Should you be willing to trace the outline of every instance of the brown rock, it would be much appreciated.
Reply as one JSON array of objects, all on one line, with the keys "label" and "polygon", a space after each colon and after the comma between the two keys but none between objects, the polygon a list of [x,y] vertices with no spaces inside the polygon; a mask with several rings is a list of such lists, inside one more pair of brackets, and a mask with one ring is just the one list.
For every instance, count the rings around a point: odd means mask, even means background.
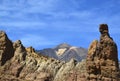
[{"label": "brown rock", "polygon": [[12,75],[16,77],[20,77],[19,76],[22,70],[25,65],[25,62],[24,62],[26,58],[27,53],[26,52],[25,48],[22,44],[20,40],[17,40],[17,41],[13,43],[14,51],[15,49],[14,55],[10,62],[11,62],[11,65],[9,66],[9,70],[8,72],[7,70],[8,74]]},{"label": "brown rock", "polygon": [[24,61],[26,58],[26,52],[25,48],[22,44],[20,40],[18,40],[14,43],[13,44],[15,51],[13,59],[12,58],[13,61],[18,60],[20,63],[20,61]]},{"label": "brown rock", "polygon": [[101,34],[100,40],[99,42],[97,41],[93,41],[89,48],[88,53],[86,65],[87,65],[87,74],[88,72],[87,80],[90,81],[111,81],[115,80],[113,81],[118,81],[118,73],[119,75],[118,70],[119,69],[118,62],[118,56],[117,47],[115,43],[111,37],[110,37],[108,28],[107,24],[101,24],[99,30]]},{"label": "brown rock", "polygon": [[[68,62],[64,62],[47,57],[41,56],[43,55],[38,55],[32,47],[26,48],[23,46],[20,40],[17,41],[12,44],[12,43],[7,37],[5,33],[3,32],[0,33],[0,62],[4,65],[0,67],[0,81],[120,81],[118,78],[118,71],[119,67],[118,66],[118,62],[117,47],[113,40],[109,35],[108,27],[106,24],[102,24],[101,26],[100,24],[100,32],[101,34],[100,41],[94,40],[90,46],[88,51],[87,60],[88,61],[84,60],[81,62],[76,62],[76,60],[72,59],[72,60]],[[87,75],[87,79],[86,77]]]},{"label": "brown rock", "polygon": [[27,51],[31,53],[35,53],[35,49],[31,46],[31,47],[26,48]]},{"label": "brown rock", "polygon": [[0,65],[4,65],[5,64],[7,60],[11,59],[14,55],[14,51],[12,43],[8,38],[5,32],[1,31],[0,32]]}]

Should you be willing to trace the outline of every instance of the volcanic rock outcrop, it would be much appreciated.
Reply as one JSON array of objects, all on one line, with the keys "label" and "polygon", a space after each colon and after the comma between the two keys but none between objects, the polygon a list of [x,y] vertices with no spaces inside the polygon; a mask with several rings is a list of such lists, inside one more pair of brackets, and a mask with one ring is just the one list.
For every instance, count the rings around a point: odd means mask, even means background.
[{"label": "volcanic rock outcrop", "polygon": [[[1,62],[0,69],[0,81],[74,81],[72,80],[83,81],[81,80],[85,79],[85,66],[83,66],[86,62],[84,61],[80,63],[79,64],[76,60],[72,59],[68,62],[61,61],[38,54],[35,52],[34,48],[30,47],[29,48],[25,48],[20,40],[17,41],[12,43],[8,38],[5,32],[1,31],[0,34],[0,64]],[[75,75],[76,77],[74,77],[74,73]],[[79,78],[76,78],[77,76]],[[79,70],[82,69],[84,70]]]},{"label": "volcanic rock outcrop", "polygon": [[[69,62],[57,60],[56,59],[44,56],[40,53],[39,54],[35,52],[35,49],[31,47],[27,48],[25,48],[20,40],[13,42],[10,41],[5,33],[6,32],[0,31],[0,81],[120,81],[119,76],[118,56],[117,51],[117,47],[113,40],[110,36],[108,32],[108,27],[106,24],[102,24],[101,26],[100,24],[100,32],[101,34],[100,41],[94,40],[96,41],[93,41],[89,48],[87,57],[86,61],[85,59],[80,62],[74,59],[70,59],[72,60],[68,61]],[[64,48],[60,44],[60,47],[56,50],[58,54],[62,55],[61,54],[66,51],[62,49]],[[74,47],[70,47],[71,52],[67,52],[67,54],[73,55],[76,50],[78,50]],[[69,56],[66,56],[66,58],[69,57]],[[78,53],[80,52],[78,51],[76,52]]]},{"label": "volcanic rock outcrop", "polygon": [[118,57],[117,47],[115,43],[111,37],[110,37],[108,28],[107,24],[101,24],[99,30],[101,34],[100,41],[94,40],[90,46],[88,50],[88,53],[86,61],[87,65],[86,63],[87,68],[86,66],[87,72],[87,81],[120,81],[118,77],[119,76],[119,72]]},{"label": "volcanic rock outcrop", "polygon": [[6,32],[0,31],[0,65],[4,65],[5,64],[7,60],[11,59],[14,55],[14,51],[12,43],[8,38],[6,34],[4,33]]}]

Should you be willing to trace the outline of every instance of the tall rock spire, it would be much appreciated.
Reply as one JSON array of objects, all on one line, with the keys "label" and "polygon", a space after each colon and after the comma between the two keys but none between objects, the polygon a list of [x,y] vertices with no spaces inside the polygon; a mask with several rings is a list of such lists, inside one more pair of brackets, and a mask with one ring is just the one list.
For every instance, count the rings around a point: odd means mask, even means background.
[{"label": "tall rock spire", "polygon": [[88,73],[87,77],[87,81],[118,81],[118,73],[119,75],[118,70],[119,69],[118,62],[118,54],[117,47],[115,43],[112,38],[111,38],[109,34],[108,25],[106,24],[101,24],[99,30],[101,34],[100,39],[100,41],[94,40],[96,41],[93,41],[88,50],[87,61],[86,63],[87,67],[86,66],[87,70],[87,74]]}]

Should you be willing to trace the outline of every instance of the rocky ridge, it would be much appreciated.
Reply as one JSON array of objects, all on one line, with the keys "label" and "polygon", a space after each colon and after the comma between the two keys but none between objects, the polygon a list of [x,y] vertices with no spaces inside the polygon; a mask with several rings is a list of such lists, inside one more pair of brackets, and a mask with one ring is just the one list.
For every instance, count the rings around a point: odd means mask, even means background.
[{"label": "rocky ridge", "polygon": [[96,40],[93,41],[88,50],[88,52],[87,59],[80,62],[77,62],[77,60],[73,59],[67,62],[58,60],[44,56],[41,54],[36,53],[34,48],[30,47],[29,48],[25,48],[20,40],[13,42],[8,38],[5,32],[1,31],[0,32],[0,81],[120,81],[120,79],[118,61],[117,47],[115,43],[111,37],[110,36],[108,30],[108,26],[105,24],[101,24],[100,27],[100,32],[101,34],[100,41]]},{"label": "rocky ridge", "polygon": [[13,57],[14,54],[13,53],[14,51],[12,43],[8,38],[5,32],[1,31],[0,32],[0,65],[4,65],[8,59],[9,60],[12,56]]},{"label": "rocky ridge", "polygon": [[[30,48],[25,48],[20,40],[18,40],[15,42],[10,41],[5,32],[1,31],[0,32],[0,57],[1,57],[0,61],[1,65],[0,66],[0,81],[67,81],[69,79],[70,75],[75,74],[74,72],[76,71],[76,72],[78,71],[74,69],[80,69],[82,67],[81,63],[77,63],[76,60],[72,59],[68,62],[67,63],[63,61],[56,60],[56,59],[43,56],[41,54],[37,54],[34,49],[35,48],[29,47]],[[85,72],[79,71],[79,77],[83,76],[82,73],[84,74]],[[83,64],[85,64],[85,61],[83,61]],[[83,70],[85,71],[85,69]],[[80,79],[79,81],[81,81]]]}]

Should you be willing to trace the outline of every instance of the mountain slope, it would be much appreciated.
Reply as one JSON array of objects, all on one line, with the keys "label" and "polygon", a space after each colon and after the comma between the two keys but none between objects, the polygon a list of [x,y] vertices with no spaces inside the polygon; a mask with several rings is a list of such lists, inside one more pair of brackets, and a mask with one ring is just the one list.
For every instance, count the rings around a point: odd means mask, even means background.
[{"label": "mountain slope", "polygon": [[61,43],[63,44],[60,44],[54,48],[49,48],[41,50],[38,50],[37,52],[42,54],[46,56],[47,56],[60,60],[64,61],[68,61],[73,58],[77,60],[77,61],[81,61],[81,60],[86,58],[87,53],[87,49],[79,47],[72,46],[66,43]]}]

